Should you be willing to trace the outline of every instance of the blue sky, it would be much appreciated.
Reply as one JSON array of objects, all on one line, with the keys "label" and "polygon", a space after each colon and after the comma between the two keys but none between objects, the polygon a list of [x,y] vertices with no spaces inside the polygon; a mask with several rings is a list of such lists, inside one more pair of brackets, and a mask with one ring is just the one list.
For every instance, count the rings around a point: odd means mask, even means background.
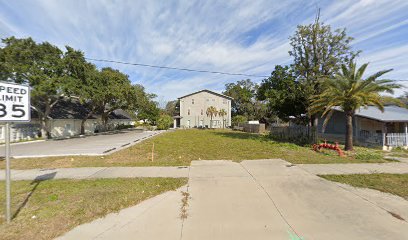
[{"label": "blue sky", "polygon": [[[205,0],[168,1],[106,0],[61,0],[57,1],[45,0],[38,1],[32,0],[0,0],[0,36],[32,37],[37,41],[48,41],[62,48],[66,45],[82,50],[87,57],[167,66],[261,75],[269,75],[276,64],[288,64],[292,61],[288,54],[290,47],[288,38],[294,33],[297,24],[307,24],[313,21],[317,7],[321,8],[321,20],[335,28],[346,28],[349,35],[355,38],[352,45],[354,49],[363,51],[357,63],[371,62],[367,74],[390,68],[395,70],[386,76],[393,79],[408,79],[408,0],[343,0],[339,1],[287,0],[236,0],[219,1]],[[163,102],[203,88],[222,91],[226,83],[242,79],[242,77],[186,72],[102,63],[95,63],[99,67],[111,66],[128,74],[133,82],[143,84],[149,91],[159,95],[158,100]],[[263,78],[250,78],[259,83]],[[406,90],[397,90],[397,96]]]}]

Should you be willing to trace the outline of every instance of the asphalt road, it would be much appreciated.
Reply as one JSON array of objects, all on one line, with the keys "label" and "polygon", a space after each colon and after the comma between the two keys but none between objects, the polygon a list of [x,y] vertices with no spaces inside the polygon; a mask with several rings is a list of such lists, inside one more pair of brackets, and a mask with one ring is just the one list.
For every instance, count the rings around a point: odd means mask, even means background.
[{"label": "asphalt road", "polygon": [[[122,149],[126,148],[154,135],[161,133],[160,131],[147,131],[143,132],[137,131],[126,130],[116,133],[112,133],[86,137],[82,138],[75,138],[60,140],[43,141],[19,144],[11,144],[11,156],[15,158],[36,157],[61,156],[86,155],[102,155],[109,154]],[[4,144],[0,148],[0,156],[4,157],[5,151]]]}]

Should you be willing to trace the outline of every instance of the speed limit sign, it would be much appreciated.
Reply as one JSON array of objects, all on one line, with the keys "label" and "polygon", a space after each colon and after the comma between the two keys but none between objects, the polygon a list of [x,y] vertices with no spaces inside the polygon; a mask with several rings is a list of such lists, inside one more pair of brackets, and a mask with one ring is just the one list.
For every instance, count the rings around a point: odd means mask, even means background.
[{"label": "speed limit sign", "polygon": [[30,92],[28,86],[15,84],[10,83],[0,82],[0,122],[28,122],[31,120],[30,109]]},{"label": "speed limit sign", "polygon": [[28,122],[31,120],[30,109],[30,90],[28,86],[21,85],[3,82],[0,82],[0,122],[5,122],[5,153],[6,165],[5,169],[6,185],[5,191],[6,195],[6,209],[5,214],[7,223],[11,223],[11,188],[10,147],[10,123],[15,122]]}]

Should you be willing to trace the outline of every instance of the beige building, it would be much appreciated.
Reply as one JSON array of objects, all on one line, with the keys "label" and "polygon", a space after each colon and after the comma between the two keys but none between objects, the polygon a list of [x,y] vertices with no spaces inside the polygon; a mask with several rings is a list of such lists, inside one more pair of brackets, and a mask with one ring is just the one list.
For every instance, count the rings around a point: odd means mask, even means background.
[{"label": "beige building", "polygon": [[[175,125],[176,127],[187,128],[207,128],[211,127],[215,128],[230,127],[231,125],[231,101],[233,100],[231,97],[208,90],[202,90],[197,92],[196,92],[183,96],[179,98],[180,104],[180,116],[174,119]],[[214,116],[210,124],[211,117],[207,115],[207,109],[212,106],[216,108],[218,112],[223,108],[227,114],[223,117],[218,114]]]}]

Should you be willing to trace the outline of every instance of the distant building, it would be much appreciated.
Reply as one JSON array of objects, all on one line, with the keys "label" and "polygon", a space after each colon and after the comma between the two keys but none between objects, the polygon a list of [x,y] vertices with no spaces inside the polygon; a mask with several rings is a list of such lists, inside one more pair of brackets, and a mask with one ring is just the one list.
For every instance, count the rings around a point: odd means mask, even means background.
[{"label": "distant building", "polygon": [[[231,102],[234,98],[208,90],[201,90],[178,98],[180,102],[180,115],[174,118],[174,126],[184,128],[209,128],[210,126],[214,128],[231,127]],[[210,124],[211,119],[210,116],[207,116],[207,109],[212,106],[216,108],[218,112],[223,108],[227,114],[223,117],[218,114],[214,116]]]},{"label": "distant building", "polygon": [[[408,109],[396,106],[384,106],[384,112],[373,106],[369,106],[365,108],[363,107],[356,111],[353,121],[353,129],[354,141],[358,143],[365,144],[379,145],[382,144],[385,146],[408,146]],[[340,142],[344,141],[344,137],[346,132],[346,115],[337,107],[323,132],[323,123],[324,119],[319,120],[319,131],[322,137],[331,140],[337,140]]]},{"label": "distant building", "polygon": [[[80,135],[81,121],[89,112],[87,108],[80,104],[78,100],[72,99],[62,99],[53,107],[49,116],[49,127],[51,131],[51,138],[63,138]],[[11,141],[15,141],[35,139],[41,137],[41,126],[38,114],[32,107],[31,115],[32,119],[29,123],[16,123],[11,125]],[[110,130],[115,129],[116,126],[121,125],[133,125],[134,122],[128,113],[120,109],[114,111],[110,114],[107,128]],[[98,132],[102,129],[101,115],[94,114],[89,117],[85,123],[85,134],[92,134]],[[4,142],[5,138],[4,131],[4,124],[0,124],[0,142]]]}]

